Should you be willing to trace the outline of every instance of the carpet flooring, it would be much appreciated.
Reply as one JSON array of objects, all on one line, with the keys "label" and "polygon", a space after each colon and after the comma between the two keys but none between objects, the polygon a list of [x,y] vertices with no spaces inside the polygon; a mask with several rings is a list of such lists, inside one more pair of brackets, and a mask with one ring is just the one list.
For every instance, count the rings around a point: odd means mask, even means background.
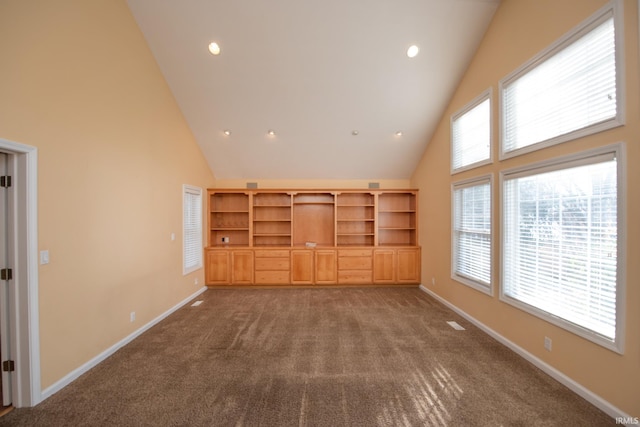
[{"label": "carpet flooring", "polygon": [[[565,426],[594,426],[615,425],[614,420],[417,288],[328,288],[322,289],[242,289],[208,290],[199,297],[203,304],[183,307],[56,394],[33,408],[18,408],[0,419],[0,426]],[[446,321],[456,321],[466,330],[454,330]]]}]

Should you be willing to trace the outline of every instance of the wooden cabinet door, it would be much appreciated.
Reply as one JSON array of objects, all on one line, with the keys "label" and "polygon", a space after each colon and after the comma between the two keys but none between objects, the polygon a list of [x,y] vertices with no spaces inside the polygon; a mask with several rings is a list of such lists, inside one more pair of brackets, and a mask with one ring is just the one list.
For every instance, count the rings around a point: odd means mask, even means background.
[{"label": "wooden cabinet door", "polygon": [[337,251],[328,249],[328,250],[321,249],[323,250],[316,250],[315,255],[315,284],[337,284]]},{"label": "wooden cabinet door", "polygon": [[397,283],[420,283],[421,277],[421,261],[420,248],[405,248],[397,250]]},{"label": "wooden cabinet door", "polygon": [[253,284],[254,264],[254,260],[253,251],[249,250],[233,250],[231,253],[231,283],[236,284]]},{"label": "wooden cabinet door", "polygon": [[208,250],[206,253],[206,285],[226,285],[230,283],[230,268],[229,252],[226,250]]},{"label": "wooden cabinet door", "polygon": [[313,250],[291,250],[291,284],[313,284]]},{"label": "wooden cabinet door", "polygon": [[381,284],[385,283],[390,284],[395,283],[396,257],[396,252],[392,249],[375,249],[373,257],[373,282]]}]

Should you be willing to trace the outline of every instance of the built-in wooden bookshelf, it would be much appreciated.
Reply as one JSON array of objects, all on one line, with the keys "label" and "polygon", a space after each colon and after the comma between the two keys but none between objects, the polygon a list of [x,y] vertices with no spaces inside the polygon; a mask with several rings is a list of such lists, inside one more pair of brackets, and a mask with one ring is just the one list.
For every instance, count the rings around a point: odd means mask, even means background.
[{"label": "built-in wooden bookshelf", "polygon": [[371,193],[341,193],[337,195],[336,210],[337,223],[336,232],[337,246],[374,246],[375,242],[375,195]]},{"label": "built-in wooden bookshelf", "polygon": [[209,213],[210,221],[209,246],[272,246],[293,247],[314,244],[318,246],[416,246],[418,242],[417,209],[417,190],[399,190],[395,191],[381,190],[362,191],[350,190],[321,191],[295,190],[209,190]]},{"label": "built-in wooden bookshelf", "polygon": [[253,246],[291,246],[292,242],[292,212],[291,195],[287,193],[257,193],[253,195]]},{"label": "built-in wooden bookshelf", "polygon": [[395,192],[386,192],[378,195],[378,246],[413,246],[417,245],[417,201],[415,193]]},{"label": "built-in wooden bookshelf", "polygon": [[207,285],[322,285],[417,284],[420,280],[420,251],[418,233],[417,190],[369,190],[209,189],[208,194],[208,245],[205,249]]},{"label": "built-in wooden bookshelf", "polygon": [[249,246],[250,242],[249,235],[249,217],[250,195],[246,193],[238,192],[232,192],[228,193],[209,193],[209,246],[224,245]]}]

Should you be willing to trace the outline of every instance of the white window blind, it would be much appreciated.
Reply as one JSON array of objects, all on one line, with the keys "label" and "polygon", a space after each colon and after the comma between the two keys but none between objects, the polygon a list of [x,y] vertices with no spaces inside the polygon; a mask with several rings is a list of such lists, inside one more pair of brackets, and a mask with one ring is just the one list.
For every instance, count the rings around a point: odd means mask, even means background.
[{"label": "white window blind", "polygon": [[202,191],[200,188],[184,185],[183,188],[183,274],[187,274],[202,267],[202,254],[203,250],[202,237]]},{"label": "white window blind", "polygon": [[585,27],[575,31],[573,36],[540,58],[535,58],[522,69],[501,83],[502,143],[501,149],[503,154],[544,142],[543,146],[561,142],[601,130],[618,124],[617,118],[616,51],[613,10],[610,9]]},{"label": "white window blind", "polygon": [[617,162],[613,152],[562,165],[504,175],[503,218],[503,294],[556,319],[569,323],[611,342],[616,339],[617,299],[617,243],[618,233],[617,200],[618,196]]},{"label": "white window blind", "polygon": [[467,169],[472,166],[481,164],[490,159],[491,151],[490,145],[491,137],[491,106],[489,93],[487,93],[457,114],[452,117],[451,129],[452,135],[452,171]]},{"label": "white window blind", "polygon": [[492,263],[491,250],[491,182],[489,177],[453,185],[453,263],[452,268],[453,278],[461,282],[483,291],[490,291],[491,281],[491,267]]}]

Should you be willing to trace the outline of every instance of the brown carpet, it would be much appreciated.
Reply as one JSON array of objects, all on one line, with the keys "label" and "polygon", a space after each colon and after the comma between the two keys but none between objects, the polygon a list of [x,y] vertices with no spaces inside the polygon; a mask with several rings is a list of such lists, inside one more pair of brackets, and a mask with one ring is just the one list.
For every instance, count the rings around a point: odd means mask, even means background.
[{"label": "brown carpet", "polygon": [[[339,289],[244,289],[210,290],[201,295],[202,305],[182,308],[61,391],[34,408],[17,409],[0,419],[0,426],[568,426],[592,426],[615,425],[615,421],[415,287]],[[467,329],[459,332],[445,323],[453,319]]]}]

